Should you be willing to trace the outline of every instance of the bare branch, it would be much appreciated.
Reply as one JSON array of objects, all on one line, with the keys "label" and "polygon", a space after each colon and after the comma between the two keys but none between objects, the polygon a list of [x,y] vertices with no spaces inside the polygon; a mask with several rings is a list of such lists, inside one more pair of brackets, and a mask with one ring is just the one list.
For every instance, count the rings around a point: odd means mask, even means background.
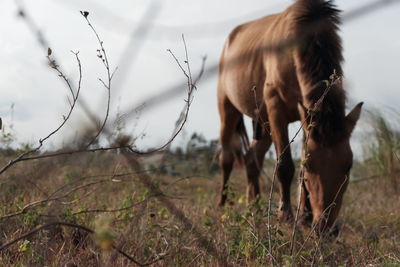
[{"label": "bare branch", "polygon": [[73,52],[78,63],[79,77],[78,85],[77,90],[75,95],[74,93],[71,84],[69,81],[59,68],[53,59],[49,56],[47,56],[49,64],[59,75],[65,82],[70,90],[73,97],[73,101],[71,105],[67,114],[63,116],[63,120],[61,124],[54,130],[45,137],[39,140],[39,145],[35,148],[25,152],[21,154],[16,158],[10,161],[5,166],[0,169],[0,175],[6,171],[9,168],[15,164],[28,158],[27,156],[35,153],[39,151],[42,147],[45,141],[52,137],[55,134],[61,130],[61,129],[66,123],[69,119],[74,109],[78,99],[81,87],[82,73],[82,69],[81,62],[78,56],[79,52]]},{"label": "bare branch", "polygon": [[102,132],[107,122],[109,116],[111,96],[111,86],[112,78],[116,70],[116,68],[113,73],[111,73],[110,68],[108,56],[103,44],[104,44],[96,30],[91,23],[88,18],[88,14],[90,14],[86,11],[81,11],[81,13],[87,22],[89,26],[95,35],[99,45],[100,45],[100,50],[96,50],[98,51],[98,56],[103,63],[106,69],[107,73],[107,82],[105,82],[101,79],[99,79],[100,81],[106,89],[107,91],[107,104],[105,117],[103,121],[96,134],[89,143],[88,142],[87,148],[91,146],[98,138],[99,136]]}]

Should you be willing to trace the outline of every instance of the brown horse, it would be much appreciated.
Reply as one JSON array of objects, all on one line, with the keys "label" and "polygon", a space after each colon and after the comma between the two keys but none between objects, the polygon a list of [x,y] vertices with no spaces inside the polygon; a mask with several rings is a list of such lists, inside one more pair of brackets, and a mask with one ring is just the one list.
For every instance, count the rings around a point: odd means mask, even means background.
[{"label": "brown horse", "polygon": [[[226,187],[235,158],[245,162],[248,182],[247,193],[248,201],[254,200],[260,195],[259,176],[265,154],[273,141],[279,159],[276,172],[280,190],[280,204],[278,216],[281,222],[293,220],[290,198],[290,188],[295,169],[291,154],[288,133],[288,124],[301,119],[306,144],[303,148],[303,167],[304,178],[301,183],[300,202],[300,212],[302,220],[318,224],[319,231],[326,231],[333,226],[341,206],[343,195],[348,183],[348,175],[351,168],[353,155],[349,142],[350,136],[360,115],[362,103],[358,104],[346,117],[345,112],[345,92],[340,82],[327,83],[333,73],[343,76],[341,64],[343,60],[341,41],[337,33],[339,21],[339,12],[331,1],[315,0],[299,0],[280,13],[268,16],[236,27],[230,34],[221,56],[218,89],[218,105],[221,119],[220,142],[222,148],[220,157],[223,179],[221,191],[220,206],[225,204],[227,197]],[[243,113],[251,118],[255,127],[255,134],[251,144],[243,156],[242,149],[246,142],[243,118]]]}]

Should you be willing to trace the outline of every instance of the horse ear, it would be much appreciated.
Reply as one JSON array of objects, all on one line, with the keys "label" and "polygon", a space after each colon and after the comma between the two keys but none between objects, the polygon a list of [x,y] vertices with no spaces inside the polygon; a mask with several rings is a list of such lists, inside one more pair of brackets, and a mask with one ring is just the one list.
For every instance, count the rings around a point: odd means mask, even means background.
[{"label": "horse ear", "polygon": [[346,128],[349,135],[351,134],[360,116],[363,103],[364,102],[361,102],[357,104],[353,109],[346,117]]},{"label": "horse ear", "polygon": [[308,110],[300,100],[298,103],[298,109],[300,116],[301,123],[303,123],[304,122],[306,127],[303,128],[306,129],[307,129],[308,125]]}]

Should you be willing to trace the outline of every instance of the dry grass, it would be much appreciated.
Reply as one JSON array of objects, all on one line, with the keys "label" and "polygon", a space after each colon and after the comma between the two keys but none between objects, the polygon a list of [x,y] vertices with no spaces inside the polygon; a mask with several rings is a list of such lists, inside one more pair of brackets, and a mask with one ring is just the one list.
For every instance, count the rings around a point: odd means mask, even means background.
[{"label": "dry grass", "polygon": [[[126,158],[114,151],[71,155],[19,162],[2,173],[0,184],[0,266],[123,266],[140,265],[169,266],[264,266],[268,265],[285,266],[367,266],[400,266],[400,213],[400,201],[397,189],[399,160],[397,156],[400,135],[390,128],[383,118],[377,117],[372,120],[377,123],[374,129],[375,142],[369,148],[373,153],[365,162],[357,163],[354,169],[356,182],[351,183],[346,194],[340,218],[342,230],[338,239],[334,241],[319,240],[310,229],[298,229],[293,245],[291,240],[293,225],[279,225],[276,220],[276,203],[271,203],[273,208],[271,214],[267,214],[266,198],[270,183],[264,178],[262,185],[264,191],[260,206],[245,204],[245,181],[243,172],[237,170],[231,180],[229,194],[230,205],[222,209],[215,206],[220,181],[218,176],[208,168],[212,155],[203,153],[200,158],[195,152],[189,157],[185,155],[134,159],[144,164],[153,165],[148,170],[139,172],[126,162]],[[88,19],[88,12],[81,12],[96,36],[101,49],[98,56],[103,62],[107,71],[106,83],[101,80],[108,92],[108,104],[105,118],[98,132],[89,145],[95,142],[105,126],[109,113],[111,73],[103,43]],[[179,133],[185,123],[197,79],[192,80],[185,41],[185,46],[187,71],[172,54],[188,81],[188,98],[174,137]],[[5,166],[17,153],[8,147],[15,140],[3,130],[0,142],[9,148],[0,150],[0,166]],[[52,222],[65,222],[64,226],[54,225],[28,235],[3,249],[7,242],[15,240],[34,229]],[[65,76],[57,68],[49,50],[50,64],[66,82],[75,103],[77,96]],[[23,149],[31,154],[37,154],[42,145],[40,140],[40,146],[32,150],[27,146]],[[271,162],[267,162],[266,174],[272,175]],[[163,161],[169,167],[153,168]],[[23,19],[28,15],[19,6]],[[279,199],[275,189],[272,200]],[[68,119],[68,115],[57,129],[61,128]],[[155,152],[168,146],[172,139]],[[46,41],[40,40],[46,50]],[[297,202],[294,194],[292,204]],[[165,175],[173,170],[174,175]],[[268,225],[269,217],[272,223]]]},{"label": "dry grass", "polygon": [[[339,238],[334,242],[321,242],[307,229],[301,229],[296,236],[295,253],[290,256],[290,240],[292,225],[278,225],[273,209],[272,218],[271,254],[269,250],[266,205],[265,200],[260,208],[245,205],[245,182],[242,171],[236,171],[232,180],[230,194],[231,205],[223,209],[216,208],[216,196],[220,180],[216,175],[196,175],[188,178],[160,176],[153,171],[133,175],[131,169],[127,167],[122,156],[111,152],[51,159],[44,161],[30,161],[8,171],[0,187],[1,216],[22,210],[24,206],[32,202],[48,198],[51,193],[62,188],[55,196],[62,198],[29,208],[16,217],[0,219],[1,243],[11,240],[39,225],[53,221],[64,221],[86,226],[98,232],[93,236],[79,229],[55,226],[18,242],[0,253],[0,261],[3,266],[63,266],[70,263],[79,266],[126,266],[135,265],[126,258],[115,253],[110,247],[111,242],[141,263],[156,261],[153,266],[212,266],[224,264],[239,266],[291,265],[302,266],[315,265],[344,266],[395,266],[400,264],[400,199],[387,185],[388,179],[372,179],[350,184],[340,218],[343,227]],[[159,196],[155,196],[140,181],[148,173],[169,201],[194,225],[189,230],[180,217],[172,213]],[[264,183],[263,200],[267,195],[268,183]],[[193,165],[195,160],[184,164]],[[200,239],[210,243],[204,245]],[[362,162],[356,169],[362,169]],[[273,199],[278,199],[276,194]]]}]

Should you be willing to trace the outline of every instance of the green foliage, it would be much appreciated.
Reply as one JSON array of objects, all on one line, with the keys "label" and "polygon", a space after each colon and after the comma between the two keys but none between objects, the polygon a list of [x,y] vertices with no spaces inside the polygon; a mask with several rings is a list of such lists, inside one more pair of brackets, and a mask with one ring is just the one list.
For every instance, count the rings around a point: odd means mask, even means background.
[{"label": "green foliage", "polygon": [[379,113],[370,114],[373,126],[373,135],[374,141],[370,145],[370,152],[372,155],[372,157],[379,168],[384,174],[390,171],[390,167],[393,163],[394,154],[399,151],[400,139],[400,131],[395,130],[391,127],[386,119]]},{"label": "green foliage", "polygon": [[[137,201],[141,201],[145,200],[149,193],[149,190],[147,189],[145,189],[141,191],[137,197]],[[134,200],[132,198],[132,196],[129,196],[130,201]],[[127,201],[128,197],[127,195],[125,199],[126,199]]]},{"label": "green foliage", "polygon": [[11,149],[11,145],[15,142],[16,138],[13,123],[14,104],[11,104],[10,108],[11,120],[9,124],[5,125],[0,117],[0,132],[1,130],[0,137],[0,149]]},{"label": "green foliage", "polygon": [[168,152],[168,157],[169,159],[168,164],[161,166],[162,170],[162,174],[174,176],[191,175],[201,175],[208,176],[216,174],[219,169],[217,162],[217,150],[218,144],[217,140],[213,140],[207,141],[202,134],[193,133],[187,143],[181,147],[178,147]]},{"label": "green foliage", "polygon": [[372,130],[372,134],[369,135],[369,139],[365,145],[367,154],[369,157],[370,164],[367,165],[371,172],[380,177],[388,179],[392,181],[392,187],[396,192],[398,188],[398,173],[400,170],[400,131],[396,128],[392,126],[399,122],[400,122],[400,118],[394,116],[386,117],[379,111],[369,112],[369,117]]},{"label": "green foliage", "polygon": [[29,211],[23,214],[22,219],[24,224],[28,226],[37,226],[39,224],[39,220],[40,218],[39,214],[32,210],[29,210]]},{"label": "green foliage", "polygon": [[64,176],[64,178],[67,184],[71,184],[73,181],[73,176],[69,173],[65,173]]},{"label": "green foliage", "polygon": [[68,207],[64,209],[61,215],[61,219],[62,217],[65,221],[70,222],[74,222],[75,220],[75,218],[73,214],[73,209],[69,207]]},{"label": "green foliage", "polygon": [[134,199],[134,195],[130,194],[125,195],[125,196],[123,199],[121,205],[120,203],[120,208],[125,210],[123,210],[119,212],[119,216],[120,216],[127,219],[131,217],[132,217],[133,213],[132,210],[128,209],[123,209],[130,206],[137,200],[141,201],[144,200],[147,194],[147,190],[146,192],[142,192],[137,198],[137,199],[138,200]]},{"label": "green foliage", "polygon": [[210,227],[212,226],[214,222],[212,218],[207,216],[203,218],[203,223],[206,227]]},{"label": "green foliage", "polygon": [[11,147],[11,145],[16,139],[12,125],[10,125],[9,130],[4,126],[1,131],[0,138],[0,148],[5,149],[10,149]]},{"label": "green foliage", "polygon": [[21,154],[26,152],[29,151],[33,150],[33,144],[29,143],[21,143],[18,148],[17,151],[18,154]]},{"label": "green foliage", "polygon": [[22,252],[30,256],[32,255],[32,245],[30,241],[28,240],[24,240],[22,244],[19,246],[18,251],[21,252]]}]

